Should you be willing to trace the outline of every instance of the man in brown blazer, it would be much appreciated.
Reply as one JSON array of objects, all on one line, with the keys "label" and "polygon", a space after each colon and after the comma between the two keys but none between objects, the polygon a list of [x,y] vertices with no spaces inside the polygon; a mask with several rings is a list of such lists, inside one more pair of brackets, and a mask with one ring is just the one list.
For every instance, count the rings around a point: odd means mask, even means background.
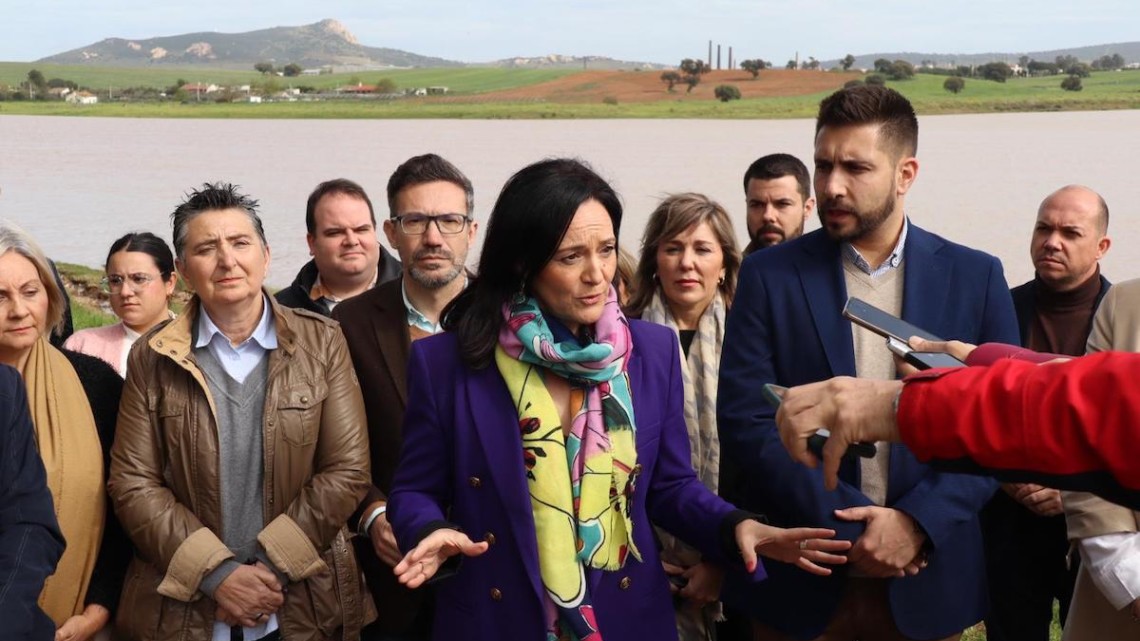
[{"label": "man in brown blazer", "polygon": [[[1062,492],[1069,537],[1080,551],[1082,562],[1063,639],[1067,641],[1133,641],[1140,640],[1140,561],[1140,513],[1086,493]],[[1094,319],[1093,328],[1088,340],[1088,353],[1111,351],[1140,352],[1140,280],[1131,280],[1113,286],[1105,297]]]},{"label": "man in brown blazer", "polygon": [[382,224],[389,243],[398,253],[404,268],[402,276],[338,305],[332,314],[344,331],[365,402],[371,455],[372,487],[351,521],[361,536],[356,538],[358,554],[379,613],[377,621],[363,632],[367,641],[416,641],[430,639],[431,604],[425,590],[410,591],[397,583],[391,568],[402,559],[386,515],[386,499],[398,460],[402,439],[402,424],[406,403],[406,368],[412,342],[439,332],[442,309],[467,286],[466,258],[478,228],[473,218],[473,189],[470,182],[456,167],[434,153],[410,158],[393,172],[387,187],[390,218]]}]

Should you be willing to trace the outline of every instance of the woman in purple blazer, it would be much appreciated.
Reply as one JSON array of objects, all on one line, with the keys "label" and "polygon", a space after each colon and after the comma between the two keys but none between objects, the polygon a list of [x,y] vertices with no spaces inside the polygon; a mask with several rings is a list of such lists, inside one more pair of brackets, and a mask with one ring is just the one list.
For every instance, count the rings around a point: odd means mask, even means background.
[{"label": "woman in purple blazer", "polygon": [[[824,575],[831,571],[817,564],[843,562],[848,543],[831,540],[832,529],[774,528],[722,501],[700,482],[691,468],[677,341],[667,328],[625,319],[610,285],[616,266],[621,204],[610,186],[579,161],[546,160],[522,169],[506,183],[490,218],[477,278],[445,313],[445,334],[414,342],[410,359],[403,449],[390,496],[390,522],[401,548],[408,552],[394,571],[410,588],[448,575],[438,583],[434,639],[622,641],[677,639],[669,586],[657,553],[651,524],[657,524],[723,564],[741,564],[757,580],[765,577],[757,553]],[[446,257],[427,252],[408,268],[430,272],[450,267]]]}]

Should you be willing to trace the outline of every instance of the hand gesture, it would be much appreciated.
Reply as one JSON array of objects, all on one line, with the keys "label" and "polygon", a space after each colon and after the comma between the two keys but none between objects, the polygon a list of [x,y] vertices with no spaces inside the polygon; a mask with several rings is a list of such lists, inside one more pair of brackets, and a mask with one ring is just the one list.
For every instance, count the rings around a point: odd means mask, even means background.
[{"label": "hand gesture", "polygon": [[894,401],[902,386],[902,381],[890,381],[837,377],[827,381],[791,388],[785,393],[776,417],[782,442],[792,458],[814,468],[819,462],[807,447],[808,439],[821,428],[829,428],[831,435],[824,446],[824,482],[827,489],[832,490],[837,486],[839,464],[849,445],[856,442],[899,441],[899,434],[894,411]]},{"label": "hand gesture", "polygon": [[400,583],[410,588],[417,588],[433,576],[447,559],[461,553],[467,556],[479,556],[488,550],[489,544],[485,542],[474,543],[466,534],[454,529],[445,528],[436,530],[427,536],[396,565],[393,570]]},{"label": "hand gesture", "polygon": [[763,556],[794,565],[810,573],[824,576],[831,575],[831,569],[823,567],[819,563],[836,565],[846,563],[848,558],[842,554],[852,547],[849,541],[832,539],[837,534],[834,530],[822,528],[781,528],[768,525],[749,519],[742,522],[736,526],[735,537],[748,572],[756,571],[757,553]]}]

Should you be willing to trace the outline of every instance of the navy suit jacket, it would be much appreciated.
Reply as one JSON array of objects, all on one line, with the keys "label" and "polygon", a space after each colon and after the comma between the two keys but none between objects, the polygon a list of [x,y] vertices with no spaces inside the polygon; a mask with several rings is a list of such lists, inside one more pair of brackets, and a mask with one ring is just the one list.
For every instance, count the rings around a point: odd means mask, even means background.
[{"label": "navy suit jacket", "polygon": [[[843,462],[837,491],[824,490],[821,471],[795,463],[783,448],[773,419],[775,411],[759,394],[763,383],[791,386],[856,374],[851,324],[840,315],[847,297],[840,245],[820,230],[750,255],[744,262],[736,297],[728,318],[719,381],[718,420],[722,457],[743,476],[743,506],[765,513],[776,524],[786,526],[822,526],[836,529],[840,538],[854,541],[863,533],[864,523],[838,521],[833,510],[872,504],[860,490],[859,463]],[[940,473],[919,462],[904,445],[891,446],[886,505],[910,514],[930,537],[929,566],[913,577],[890,580],[889,599],[899,631],[915,639],[941,638],[959,632],[982,618],[987,607],[983,549],[977,514],[997,487],[989,478]],[[902,318],[941,337],[976,343],[991,341],[1017,343],[1017,323],[1000,262],[992,256],[950,242],[910,224],[905,246]],[[762,622],[797,638],[813,638],[821,633],[835,612],[847,574],[842,567],[830,577],[818,577],[775,562],[768,564],[769,580],[752,587],[730,582],[723,599],[745,609]]]},{"label": "navy suit jacket", "polygon": [[[544,638],[542,611],[544,590],[539,572],[536,536],[526,478],[518,419],[511,396],[496,367],[473,371],[461,362],[456,337],[447,333],[415,341],[411,351],[403,446],[388,504],[390,520],[401,548],[407,552],[430,530],[445,521],[459,527],[474,540],[494,542],[482,556],[465,559],[456,574],[436,582],[436,613],[432,636],[442,640],[531,641]],[[633,348],[628,367],[636,426],[637,465],[641,468],[632,502],[633,537],[644,561],[630,557],[619,571],[586,570],[597,621],[607,641],[677,640],[672,600],[656,547],[651,524],[657,524],[699,549],[709,559],[726,561],[720,528],[734,508],[708,490],[693,473],[683,411],[684,401],[678,342],[671,329],[631,319]]]}]

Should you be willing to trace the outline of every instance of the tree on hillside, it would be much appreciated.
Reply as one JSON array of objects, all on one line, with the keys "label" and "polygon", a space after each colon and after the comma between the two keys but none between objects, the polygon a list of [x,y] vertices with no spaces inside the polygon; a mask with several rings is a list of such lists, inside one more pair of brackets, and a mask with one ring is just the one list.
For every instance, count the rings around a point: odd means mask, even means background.
[{"label": "tree on hillside", "polygon": [[890,73],[891,61],[885,58],[879,58],[874,61],[873,66],[875,72],[886,75]]},{"label": "tree on hillside", "polygon": [[29,93],[29,97],[44,97],[48,89],[46,80],[42,72],[36,69],[31,69],[27,75],[27,81]]},{"label": "tree on hillside", "polygon": [[1122,68],[1124,65],[1124,61],[1121,55],[1116,53],[1109,55],[1104,55],[1092,62],[1092,69],[1107,70],[1113,70]]},{"label": "tree on hillside", "polygon": [[859,86],[865,84],[863,80],[858,78],[852,79],[844,83],[844,88],[848,89]]},{"label": "tree on hillside", "polygon": [[866,76],[864,80],[865,84],[870,85],[875,85],[882,86],[886,84],[886,80],[881,74],[873,73]]},{"label": "tree on hillside", "polygon": [[660,79],[667,84],[667,91],[672,93],[676,84],[682,81],[681,74],[676,71],[669,70],[662,73]]},{"label": "tree on hillside", "polygon": [[741,93],[737,87],[733,85],[719,85],[714,90],[714,96],[722,102],[727,102],[731,100],[739,100],[741,97]]},{"label": "tree on hillside", "polygon": [[748,59],[740,62],[740,67],[751,74],[754,79],[758,78],[760,71],[764,69],[766,64],[764,60],[760,59]]},{"label": "tree on hillside", "polygon": [[1090,77],[1092,68],[1089,64],[1081,62],[1077,62],[1065,68],[1065,73],[1082,78]]},{"label": "tree on hillside", "polygon": [[1070,75],[1061,81],[1061,89],[1068,91],[1082,91],[1082,82],[1080,77],[1076,75]]},{"label": "tree on hillside", "polygon": [[811,70],[820,70],[821,64],[818,60],[811,56],[810,55],[808,61],[804,67]]},{"label": "tree on hillside", "polygon": [[1027,69],[1031,60],[1030,56],[1025,55],[1019,56],[1018,62],[1019,66],[1023,69]]},{"label": "tree on hillside", "polygon": [[282,72],[284,76],[289,77],[295,77],[300,76],[303,70],[299,64],[293,63],[289,63],[282,68]]},{"label": "tree on hillside", "polygon": [[943,86],[944,89],[956,95],[964,89],[965,81],[962,77],[952,76],[945,79]]},{"label": "tree on hillside", "polygon": [[48,80],[46,84],[48,88],[66,88],[72,90],[78,90],[78,84],[69,80],[58,78],[53,78]]},{"label": "tree on hillside", "polygon": [[847,54],[840,62],[841,66],[844,71],[849,71],[857,59],[851,54]]},{"label": "tree on hillside", "polygon": [[700,83],[701,76],[711,71],[711,67],[704,61],[691,59],[686,58],[682,60],[680,67],[684,82],[688,85],[687,93],[691,93],[692,89]]},{"label": "tree on hillside", "polygon": [[789,59],[784,67],[789,70],[797,70],[797,62],[793,59]]},{"label": "tree on hillside", "polygon": [[379,79],[375,84],[375,94],[394,94],[397,90],[397,85],[395,81],[390,78],[385,77]]},{"label": "tree on hillside", "polygon": [[267,75],[274,72],[274,65],[269,62],[259,62],[254,65],[255,70],[263,75]]},{"label": "tree on hillside", "polygon": [[976,69],[976,73],[981,77],[985,79],[1003,83],[1013,75],[1013,70],[1009,65],[1003,62],[991,62],[980,66]]},{"label": "tree on hillside", "polygon": [[1059,68],[1066,69],[1080,62],[1075,56],[1069,55],[1059,55],[1055,57],[1055,62]]},{"label": "tree on hillside", "polygon": [[897,60],[888,64],[882,72],[889,78],[896,81],[903,80],[907,80],[913,78],[915,71],[914,66],[910,63],[904,60]]}]

